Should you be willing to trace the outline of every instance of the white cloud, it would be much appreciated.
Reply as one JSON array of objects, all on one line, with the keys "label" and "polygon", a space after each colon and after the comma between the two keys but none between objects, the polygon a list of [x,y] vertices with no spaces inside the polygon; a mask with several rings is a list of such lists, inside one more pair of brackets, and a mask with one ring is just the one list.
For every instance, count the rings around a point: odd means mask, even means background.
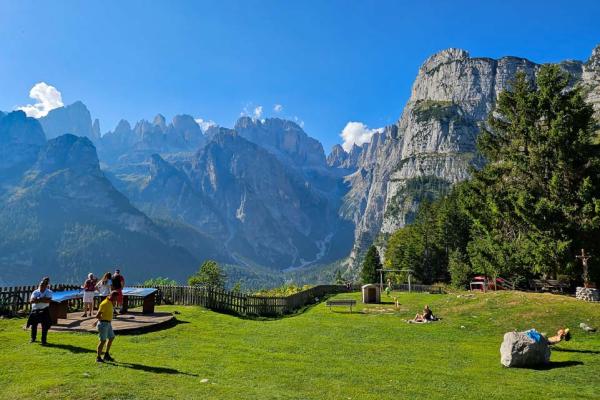
[{"label": "white cloud", "polygon": [[253,114],[255,119],[260,119],[263,113],[263,107],[260,105],[254,109],[254,110]]},{"label": "white cloud", "polygon": [[361,146],[362,144],[370,142],[373,134],[383,132],[383,128],[369,129],[366,125],[361,122],[348,122],[342,131],[340,135],[344,141],[342,145],[345,151],[350,151],[354,144]]},{"label": "white cloud", "polygon": [[283,106],[280,104],[275,104],[273,108],[273,111],[277,113],[279,113],[283,110]]},{"label": "white cloud", "polygon": [[211,126],[215,126],[217,125],[214,121],[210,120],[205,120],[201,118],[196,118],[195,121],[200,127],[203,132],[206,132]]},{"label": "white cloud", "polygon": [[43,82],[39,82],[32,87],[29,94],[30,98],[37,100],[37,103],[25,105],[26,106],[17,107],[18,110],[22,110],[30,117],[38,118],[46,116],[52,109],[58,108],[63,106],[61,93],[54,87]]}]

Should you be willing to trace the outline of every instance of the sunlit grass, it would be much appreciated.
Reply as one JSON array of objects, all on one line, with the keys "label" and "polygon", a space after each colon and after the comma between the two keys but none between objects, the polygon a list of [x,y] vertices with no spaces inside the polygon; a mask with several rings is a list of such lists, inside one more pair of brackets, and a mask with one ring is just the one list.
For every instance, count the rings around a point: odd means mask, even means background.
[{"label": "sunlit grass", "polygon": [[[112,353],[119,363],[102,365],[95,364],[96,336],[90,334],[50,333],[49,340],[53,347],[28,344],[28,332],[22,330],[24,319],[0,320],[0,398],[5,399],[29,398],[62,399],[76,398],[97,399],[212,398],[227,399],[305,399],[493,398],[596,398],[600,380],[600,334],[588,334],[578,328],[580,321],[600,327],[600,305],[580,302],[563,296],[501,292],[466,298],[455,295],[399,294],[400,309],[396,311],[391,297],[382,297],[389,304],[362,306],[359,293],[339,295],[335,297],[359,299],[357,312],[351,314],[341,306],[331,311],[322,303],[301,314],[276,320],[258,321],[220,314],[196,307],[159,307],[160,311],[178,311],[179,325],[162,331],[140,335],[117,336]],[[499,348],[504,332],[515,329],[522,330],[534,327],[543,332],[554,332],[559,326],[570,326],[574,334],[573,339],[553,351],[551,368],[544,370],[505,369],[499,363]],[[419,326],[405,323],[425,304],[429,304],[442,321]]]}]

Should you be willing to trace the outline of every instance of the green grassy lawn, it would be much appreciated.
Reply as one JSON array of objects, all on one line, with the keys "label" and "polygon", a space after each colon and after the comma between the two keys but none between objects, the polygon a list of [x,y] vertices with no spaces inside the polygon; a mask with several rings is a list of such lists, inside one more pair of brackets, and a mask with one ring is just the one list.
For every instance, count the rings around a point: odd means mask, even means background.
[{"label": "green grassy lawn", "polygon": [[[181,323],[172,328],[147,334],[117,336],[112,353],[117,364],[96,365],[94,350],[98,339],[93,334],[49,333],[50,348],[28,343],[28,332],[22,330],[25,319],[0,320],[0,398],[93,399],[217,398],[222,399],[378,399],[433,398],[537,399],[598,398],[600,385],[600,333],[590,334],[578,328],[580,321],[600,327],[600,305],[580,302],[568,297],[545,294],[500,292],[477,295],[471,299],[455,295],[399,294],[401,306],[397,312],[391,304],[363,307],[351,314],[341,307],[330,311],[322,302],[298,315],[276,320],[258,321],[220,314],[195,307],[159,307],[161,311],[179,311],[177,318]],[[499,348],[505,331],[534,328],[549,333],[564,325],[571,327],[574,334],[571,341],[562,343],[553,350],[549,368],[542,370],[506,369],[499,363]],[[422,325],[404,323],[427,303],[443,321]],[[360,298],[358,293],[337,295],[336,298]]]}]

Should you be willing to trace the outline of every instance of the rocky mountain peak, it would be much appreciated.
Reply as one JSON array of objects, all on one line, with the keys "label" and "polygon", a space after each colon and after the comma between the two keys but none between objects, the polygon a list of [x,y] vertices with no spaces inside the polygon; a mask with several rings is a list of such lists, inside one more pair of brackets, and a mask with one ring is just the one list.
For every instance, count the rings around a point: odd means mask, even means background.
[{"label": "rocky mountain peak", "polygon": [[589,69],[593,69],[600,70],[600,44],[598,44],[592,51],[592,53],[585,66]]},{"label": "rocky mountain peak", "polygon": [[50,174],[60,170],[69,169],[73,171],[77,174],[88,174],[98,176],[102,175],[99,165],[99,161],[93,144],[87,137],[80,137],[70,134],[66,134],[50,140],[39,154],[38,159],[34,168],[36,172],[43,174]]},{"label": "rocky mountain peak", "polygon": [[0,115],[0,144],[5,143],[15,143],[28,144],[43,145],[46,140],[43,129],[38,120],[27,116],[24,112],[19,110]]},{"label": "rocky mountain peak", "polygon": [[199,125],[191,115],[183,114],[174,116],[169,128],[169,133],[179,135],[184,142],[196,148],[204,142],[205,138]]},{"label": "rocky mountain peak", "polygon": [[162,131],[166,130],[166,121],[165,117],[161,114],[160,113],[156,115],[153,121],[153,125],[159,127]]},{"label": "rocky mountain peak", "polygon": [[46,116],[39,119],[44,129],[47,138],[51,139],[67,133],[73,134],[79,136],[84,136],[96,141],[101,138],[93,131],[91,115],[84,103],[79,100],[69,105],[51,110]]},{"label": "rocky mountain peak", "polygon": [[92,133],[94,137],[96,137],[100,138],[101,136],[101,132],[100,123],[98,118],[95,118],[92,127]]},{"label": "rocky mountain peak", "polygon": [[464,60],[469,58],[469,53],[465,50],[454,48],[449,48],[436,53],[428,58],[424,63],[420,69],[424,72],[428,72],[436,68],[441,65],[454,61]]},{"label": "rocky mountain peak", "polygon": [[337,144],[332,147],[330,154],[327,157],[327,162],[328,166],[336,168],[341,166],[348,157],[348,154],[343,148],[340,144]]},{"label": "rocky mountain peak", "polygon": [[0,114],[0,192],[1,194],[3,184],[2,179],[9,177],[18,179],[22,171],[30,167],[35,162],[39,149],[45,144],[46,140],[43,130],[38,120],[29,117],[22,111],[16,111],[6,114]]},{"label": "rocky mountain peak", "polygon": [[305,167],[326,167],[326,160],[322,145],[319,141],[307,135],[299,125],[292,121],[276,118],[269,118],[262,121],[246,117],[241,117],[236,123],[234,129],[239,135],[256,144],[257,144],[276,156],[285,163]]},{"label": "rocky mountain peak", "polygon": [[125,119],[121,119],[117,125],[114,131],[115,134],[119,134],[128,133],[132,130],[130,123],[126,120]]}]

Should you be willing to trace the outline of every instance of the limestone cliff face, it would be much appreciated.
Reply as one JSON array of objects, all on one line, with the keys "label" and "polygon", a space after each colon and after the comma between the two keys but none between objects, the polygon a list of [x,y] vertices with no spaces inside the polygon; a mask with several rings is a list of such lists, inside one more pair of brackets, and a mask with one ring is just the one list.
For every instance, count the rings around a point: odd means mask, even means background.
[{"label": "limestone cliff face", "polygon": [[[431,56],[421,67],[412,88],[411,96],[398,122],[373,136],[371,143],[363,145],[355,172],[347,177],[351,187],[339,214],[355,223],[355,244],[350,260],[355,262],[358,255],[382,233],[387,234],[412,221],[420,200],[436,197],[448,190],[451,185],[467,178],[470,165],[478,166],[483,162],[476,153],[476,140],[480,127],[494,106],[499,93],[507,88],[519,70],[533,80],[540,66],[524,58],[506,57],[497,60],[489,58],[472,58],[466,51],[458,49],[448,49]],[[600,113],[600,47],[596,47],[589,62],[567,61],[558,64],[572,75],[572,84],[581,84],[586,88],[587,98]],[[331,162],[340,165],[347,160],[348,155],[331,155]]]},{"label": "limestone cliff face", "polygon": [[70,105],[51,110],[46,116],[39,119],[42,125],[47,138],[52,139],[64,134],[70,134],[87,137],[95,143],[98,143],[100,139],[99,122],[96,128],[92,122],[90,113],[84,103],[78,101]]},{"label": "limestone cliff face", "polygon": [[600,44],[593,51],[591,56],[587,62],[582,67],[581,79],[582,85],[587,94],[586,99],[589,103],[593,105],[595,112],[596,121],[600,121]]}]

